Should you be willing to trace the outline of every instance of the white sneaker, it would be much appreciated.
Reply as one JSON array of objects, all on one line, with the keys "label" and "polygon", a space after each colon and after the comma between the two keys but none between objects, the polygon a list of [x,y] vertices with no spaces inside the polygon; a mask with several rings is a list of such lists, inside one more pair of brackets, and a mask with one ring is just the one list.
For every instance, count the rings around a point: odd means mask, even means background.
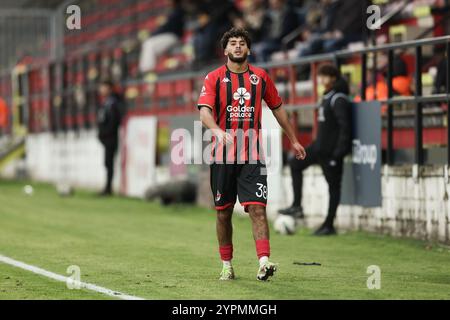
[{"label": "white sneaker", "polygon": [[234,271],[232,266],[231,265],[229,266],[223,266],[222,273],[221,271],[219,280],[225,280],[223,281],[229,280],[233,280],[235,277]]},{"label": "white sneaker", "polygon": [[274,274],[277,270],[277,264],[268,261],[261,265],[260,267],[257,274],[257,280],[263,281],[267,281],[269,278],[270,277],[274,275]]}]

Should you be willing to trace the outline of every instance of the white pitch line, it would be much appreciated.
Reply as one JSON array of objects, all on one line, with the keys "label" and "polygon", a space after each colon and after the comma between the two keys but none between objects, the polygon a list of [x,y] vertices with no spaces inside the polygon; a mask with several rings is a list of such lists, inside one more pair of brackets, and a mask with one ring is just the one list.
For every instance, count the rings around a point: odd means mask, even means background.
[{"label": "white pitch line", "polygon": [[100,293],[113,297],[120,299],[127,300],[144,300],[144,298],[129,295],[116,291],[115,291],[89,283],[81,282],[78,283],[71,278],[54,273],[35,266],[29,265],[25,263],[7,257],[0,254],[0,262],[32,272],[54,280],[66,283],[70,282],[73,284],[79,284],[81,289],[82,288]]}]

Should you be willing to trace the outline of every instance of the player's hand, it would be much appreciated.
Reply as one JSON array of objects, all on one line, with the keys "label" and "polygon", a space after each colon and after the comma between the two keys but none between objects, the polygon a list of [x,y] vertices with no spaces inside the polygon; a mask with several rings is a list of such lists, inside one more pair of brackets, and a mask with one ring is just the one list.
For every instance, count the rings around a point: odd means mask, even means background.
[{"label": "player's hand", "polygon": [[218,139],[218,141],[228,145],[228,144],[232,144],[234,141],[233,137],[228,133],[222,130],[215,130],[214,133],[215,135]]},{"label": "player's hand", "polygon": [[296,159],[300,160],[304,160],[306,157],[306,152],[304,148],[300,143],[297,142],[292,144],[292,147],[294,150],[295,155]]}]

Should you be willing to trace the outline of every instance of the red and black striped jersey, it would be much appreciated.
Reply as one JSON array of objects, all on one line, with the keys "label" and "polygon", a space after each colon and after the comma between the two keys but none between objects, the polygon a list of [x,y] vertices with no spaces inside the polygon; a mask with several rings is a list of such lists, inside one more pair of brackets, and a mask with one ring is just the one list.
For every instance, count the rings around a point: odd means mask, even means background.
[{"label": "red and black striped jersey", "polygon": [[272,80],[264,69],[249,65],[247,71],[240,73],[234,73],[225,65],[209,73],[206,77],[198,101],[198,108],[207,107],[211,109],[217,125],[223,130],[233,135],[235,143],[231,145],[216,144],[213,136],[212,154],[215,162],[225,162],[229,163],[244,162],[261,159],[260,151],[262,108],[262,100],[264,100],[269,108],[273,110],[281,107],[282,101]]}]

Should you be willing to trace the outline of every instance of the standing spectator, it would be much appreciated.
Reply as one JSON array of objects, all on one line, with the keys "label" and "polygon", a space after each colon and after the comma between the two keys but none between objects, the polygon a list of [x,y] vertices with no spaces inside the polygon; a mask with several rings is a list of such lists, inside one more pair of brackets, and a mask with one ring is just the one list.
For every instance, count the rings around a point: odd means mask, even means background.
[{"label": "standing spectator", "polygon": [[104,162],[107,173],[107,178],[105,188],[99,195],[107,196],[112,194],[112,183],[114,171],[114,159],[118,146],[118,133],[121,120],[121,108],[122,102],[120,96],[113,91],[114,87],[112,81],[106,80],[99,85],[99,94],[102,102],[97,114],[98,136],[100,141],[104,147]]},{"label": "standing spectator", "polygon": [[154,32],[142,45],[142,46],[139,64],[139,69],[141,73],[149,72],[155,69],[157,60],[158,57],[172,48],[178,43],[183,35],[184,31],[185,13],[182,0],[172,0],[172,11],[167,18],[167,21]]},{"label": "standing spectator", "polygon": [[325,87],[325,92],[318,111],[318,129],[317,138],[306,150],[308,157],[302,161],[292,158],[290,164],[293,185],[294,197],[294,201],[291,207],[279,211],[280,213],[294,216],[303,217],[303,211],[301,206],[302,194],[302,175],[304,170],[312,164],[319,164],[321,167],[326,180],[329,186],[329,201],[328,214],[325,221],[319,229],[315,231],[315,235],[330,235],[336,233],[333,225],[338,205],[340,201],[341,187],[341,183],[343,171],[343,160],[345,156],[351,149],[351,129],[352,125],[351,116],[351,104],[348,99],[348,94],[349,90],[348,85],[340,75],[338,70],[335,66],[329,65],[324,65],[319,68],[318,75],[319,83]]},{"label": "standing spectator", "polygon": [[253,50],[256,56],[256,61],[261,62],[265,62],[270,60],[270,55],[276,51],[280,50],[282,46],[282,39],[298,26],[299,19],[294,9],[290,6],[286,0],[269,0],[269,7],[266,11],[261,29],[262,38],[260,42],[255,44]]}]

